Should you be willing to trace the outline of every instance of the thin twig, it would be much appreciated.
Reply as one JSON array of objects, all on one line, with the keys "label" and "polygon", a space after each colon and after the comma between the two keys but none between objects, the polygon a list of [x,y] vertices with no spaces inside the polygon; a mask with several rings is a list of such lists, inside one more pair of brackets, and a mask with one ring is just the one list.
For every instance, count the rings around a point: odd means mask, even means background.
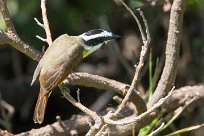
[{"label": "thin twig", "polygon": [[37,35],[36,34],[36,38],[37,38],[44,42],[47,42],[47,39],[41,37]]},{"label": "thin twig", "polygon": [[104,118],[104,122],[111,125],[123,125],[121,126],[132,124],[138,122],[142,120],[144,120],[144,118],[148,117],[151,113],[159,109],[160,107],[161,109],[161,107],[172,94],[172,91],[173,93],[175,87],[173,87],[167,96],[159,100],[158,103],[157,103],[152,107],[145,112],[134,118],[132,118],[128,120],[117,121],[109,119],[109,116],[105,116]]},{"label": "thin twig", "polygon": [[69,93],[70,92],[65,91],[67,90],[61,89],[61,91],[64,97],[65,98],[76,107],[83,111],[85,113],[89,115],[95,120],[97,119],[95,118],[100,118],[96,113],[90,110],[86,107],[80,103],[75,100]]},{"label": "thin twig", "polygon": [[99,132],[94,136],[102,136],[104,134],[102,133],[106,133],[108,132],[104,132],[107,127],[107,124],[103,125]]},{"label": "thin twig", "polygon": [[145,41],[147,40],[144,32],[143,31],[143,30],[138,18],[137,19],[137,15],[136,17],[134,13],[122,0],[119,0],[121,3],[132,16],[135,20],[139,28],[141,36],[142,36],[142,40]]},{"label": "thin twig", "polygon": [[157,129],[153,131],[149,134],[147,135],[150,136],[156,136],[162,127],[165,125],[164,122],[157,128]]},{"label": "thin twig", "polygon": [[[129,85],[113,80],[103,77],[96,75],[94,75],[86,73],[73,73],[69,75],[66,80],[63,81],[63,84],[68,85],[66,84],[73,85],[79,85],[89,87],[94,87],[98,89],[107,90],[112,91],[118,94],[125,96],[127,92],[127,91],[130,87]],[[140,95],[137,94],[137,91],[133,91],[131,96],[130,97],[130,101],[135,104],[138,112],[138,114],[140,114],[146,111],[146,104],[145,102]]]},{"label": "thin twig", "polygon": [[48,20],[47,16],[46,7],[46,0],[41,0],[41,7],[42,13],[43,23],[44,29],[46,33],[46,39],[49,46],[52,44],[52,39],[50,29]]},{"label": "thin twig", "polygon": [[[146,33],[147,37],[147,38],[143,35],[145,35],[142,29],[141,25],[138,20],[137,18],[132,11],[124,2],[120,0],[122,3],[130,13],[135,19],[138,24],[142,37],[144,45],[145,46],[142,46],[141,54],[140,55],[140,59],[138,64],[136,68],[135,74],[130,87],[125,97],[122,102],[119,106],[115,113],[114,112],[113,117],[116,117],[119,113],[125,106],[130,98],[135,89],[137,84],[140,79],[142,68],[143,68],[145,59],[148,53],[150,41],[150,34],[148,33]],[[141,11],[140,12],[140,13],[144,21],[146,29],[146,32],[150,32],[149,31],[148,26],[146,22],[146,20],[143,15]]]},{"label": "thin twig", "polygon": [[173,117],[168,121],[168,123],[163,126],[157,133],[158,134],[164,130],[174,121],[181,115],[184,110],[186,110],[186,108],[187,108],[194,102],[200,98],[197,97],[195,97],[190,100],[191,101],[186,102],[186,104],[184,106],[180,107],[175,111],[177,111]]},{"label": "thin twig", "polygon": [[83,105],[79,102],[78,102],[72,97],[68,91],[66,91],[65,87],[64,87],[60,85],[59,87],[60,87],[61,92],[66,99],[76,107],[88,115],[90,115],[93,119],[95,121],[95,125],[91,127],[90,131],[87,134],[87,136],[92,136],[96,134],[97,133],[97,129],[98,130],[102,127],[103,123],[102,125],[102,119],[99,115],[98,116],[96,112],[94,112]]},{"label": "thin twig", "polygon": [[[143,43],[144,41],[150,42],[151,40],[149,28],[147,22],[147,20],[146,20],[144,15],[140,8],[136,9],[138,10],[143,20],[145,26],[146,34],[146,40],[143,39]],[[145,44],[146,43],[144,43],[144,44]],[[149,44],[149,43],[148,42],[148,44]]]},{"label": "thin twig", "polygon": [[173,136],[177,135],[188,132],[194,130],[199,129],[203,127],[204,127],[204,123],[202,123],[202,124],[188,127],[181,129],[166,135],[164,136]]},{"label": "thin twig", "polygon": [[44,25],[42,23],[41,24],[37,18],[34,18],[34,19],[38,25],[44,29]]}]

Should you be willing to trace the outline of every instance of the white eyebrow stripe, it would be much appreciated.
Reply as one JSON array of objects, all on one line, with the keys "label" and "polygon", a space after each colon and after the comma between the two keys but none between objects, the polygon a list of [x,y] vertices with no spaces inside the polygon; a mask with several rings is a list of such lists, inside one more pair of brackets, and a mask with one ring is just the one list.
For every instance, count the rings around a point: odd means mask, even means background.
[{"label": "white eyebrow stripe", "polygon": [[88,40],[94,39],[100,37],[105,37],[112,36],[112,33],[105,31],[104,31],[101,33],[88,36],[84,34],[86,33],[81,34],[80,37],[81,37],[86,41],[90,41]]}]

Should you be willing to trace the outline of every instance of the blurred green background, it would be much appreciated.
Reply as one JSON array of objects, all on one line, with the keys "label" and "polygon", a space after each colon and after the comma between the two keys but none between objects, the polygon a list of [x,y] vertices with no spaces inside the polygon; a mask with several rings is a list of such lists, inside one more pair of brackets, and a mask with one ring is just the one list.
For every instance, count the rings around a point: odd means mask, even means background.
[{"label": "blurred green background", "polygon": [[[87,72],[107,77],[126,83],[130,83],[134,72],[134,66],[138,61],[140,49],[142,44],[137,25],[131,15],[115,0],[47,0],[47,13],[53,40],[65,32],[71,35],[78,35],[93,28],[102,28],[113,32],[122,36],[118,41],[112,42],[87,58],[83,62],[75,71]],[[39,87],[38,83],[31,87],[29,85],[37,63],[8,45],[0,45],[0,86],[1,98],[14,107],[15,111],[11,118],[5,121],[8,123],[0,123],[1,128],[6,129],[12,132],[17,133],[39,127],[56,121],[55,116],[59,115],[64,119],[68,119],[74,114],[80,112],[68,102],[62,98],[59,91],[54,91],[49,100],[45,118],[45,122],[41,125],[34,125],[32,118],[35,103],[38,93]],[[187,0],[186,9],[183,25],[183,32],[179,65],[178,74],[176,82],[176,89],[182,86],[199,84],[204,82],[204,59],[204,7],[203,0]],[[23,0],[7,0],[8,7],[16,30],[20,37],[36,49],[42,51],[43,46],[47,48],[47,44],[36,38],[36,34],[45,38],[45,33],[43,29],[37,25],[33,18],[37,18],[42,23],[41,9],[40,6],[40,0],[31,0],[27,1]],[[139,16],[135,8],[141,7],[148,22],[150,30],[152,42],[153,72],[156,65],[156,60],[161,58],[166,42],[168,27],[169,16],[170,12],[167,4],[160,3],[155,6],[151,6],[148,0],[126,0],[125,2],[131,7],[137,16]],[[96,90],[92,88],[87,88],[75,86],[76,87],[70,87],[72,91],[71,94],[76,97],[76,90],[80,88],[80,92],[81,102],[89,107],[105,91]],[[204,108],[199,108],[192,113],[187,115],[175,123],[176,128],[181,128],[185,126],[189,126],[195,123],[204,122]],[[140,89],[145,92],[148,88],[149,83],[148,78],[148,64],[146,64],[140,86]],[[3,18],[0,13],[0,29],[6,30]],[[188,135],[199,135],[199,131],[188,133]],[[109,99],[110,105],[114,107],[115,103]],[[125,64],[121,61],[125,61]],[[188,120],[185,119],[187,116]]]}]

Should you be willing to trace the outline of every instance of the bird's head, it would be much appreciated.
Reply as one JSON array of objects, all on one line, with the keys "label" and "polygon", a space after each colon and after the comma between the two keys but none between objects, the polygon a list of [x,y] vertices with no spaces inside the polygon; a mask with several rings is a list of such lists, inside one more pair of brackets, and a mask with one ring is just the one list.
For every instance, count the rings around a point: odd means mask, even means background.
[{"label": "bird's head", "polygon": [[83,57],[86,57],[87,56],[98,49],[103,45],[103,43],[113,39],[121,38],[120,37],[119,35],[114,35],[113,33],[100,29],[94,29],[92,30],[91,30],[80,35],[78,36],[82,38],[84,44],[83,45],[84,48]]}]

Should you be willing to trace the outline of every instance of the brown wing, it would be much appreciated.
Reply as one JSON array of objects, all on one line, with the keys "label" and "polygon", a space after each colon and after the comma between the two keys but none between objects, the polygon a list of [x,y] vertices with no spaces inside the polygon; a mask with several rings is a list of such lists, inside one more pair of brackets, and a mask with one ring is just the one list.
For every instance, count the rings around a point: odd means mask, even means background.
[{"label": "brown wing", "polygon": [[[55,44],[52,44],[46,51],[41,59],[38,64],[33,75],[33,78],[31,83],[30,86],[32,86],[35,81],[38,77],[40,73],[42,67],[44,63],[44,60],[48,58],[48,57],[52,55],[49,54],[51,54],[55,55],[51,52],[57,47],[52,46]],[[64,37],[68,37],[69,36],[65,34],[63,35],[56,39],[57,40],[53,42],[53,43],[57,41],[60,42],[60,40],[64,38]]]},{"label": "brown wing", "polygon": [[82,59],[83,58],[82,56],[83,48],[80,44],[80,41],[79,41],[74,38],[67,35],[62,35],[54,41],[52,45],[48,48],[44,56],[42,57],[44,58],[42,68],[41,66],[40,74],[39,78],[41,87],[42,87],[49,92],[50,91],[53,89],[67,77],[71,72],[79,63]]},{"label": "brown wing", "polygon": [[39,75],[40,72],[43,64],[44,59],[42,58],[44,57],[42,57],[37,66],[33,75],[32,81],[30,85],[31,87]]}]

